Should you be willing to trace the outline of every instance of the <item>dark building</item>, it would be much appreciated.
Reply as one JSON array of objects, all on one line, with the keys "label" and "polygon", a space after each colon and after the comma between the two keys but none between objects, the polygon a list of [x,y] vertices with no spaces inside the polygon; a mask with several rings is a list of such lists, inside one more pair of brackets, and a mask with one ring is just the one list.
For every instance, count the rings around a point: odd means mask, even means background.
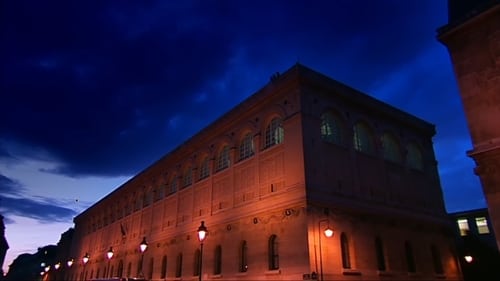
[{"label": "dark building", "polygon": [[[438,29],[438,40],[444,44],[448,49],[458,83],[473,146],[467,153],[476,163],[475,173],[479,176],[487,203],[492,222],[492,226],[496,233],[500,233],[500,131],[499,127],[500,113],[500,0],[448,0],[449,13],[448,24]],[[500,242],[497,237],[496,245],[500,248]]]},{"label": "dark building", "polygon": [[31,254],[27,253],[19,255],[12,263],[9,268],[8,274],[6,276],[5,280],[9,281],[32,280],[46,280],[45,275],[52,267],[55,263],[56,256],[57,250],[57,246],[53,245],[49,245],[38,249],[37,253]]},{"label": "dark building", "polygon": [[458,253],[464,278],[464,281],[483,280],[500,280],[500,272],[497,267],[500,266],[500,255],[497,248],[495,235],[487,209],[482,209],[470,210],[452,213],[451,212],[450,216],[455,226],[455,235],[457,242]]},{"label": "dark building", "polygon": [[3,219],[4,218],[1,214],[0,217],[0,279],[2,279],[4,274],[3,269],[3,265],[7,251],[9,248],[5,235],[5,225]]}]

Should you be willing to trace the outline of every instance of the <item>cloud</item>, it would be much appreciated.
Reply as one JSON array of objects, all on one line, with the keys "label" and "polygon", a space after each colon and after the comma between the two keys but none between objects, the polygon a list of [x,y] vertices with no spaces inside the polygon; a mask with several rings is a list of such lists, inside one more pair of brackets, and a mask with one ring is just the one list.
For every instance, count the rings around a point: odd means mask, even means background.
[{"label": "cloud", "polygon": [[71,221],[73,217],[78,213],[70,208],[62,207],[62,202],[48,198],[39,198],[40,201],[26,198],[16,198],[0,195],[0,199],[2,203],[0,207],[4,216],[8,218],[11,216],[20,216],[34,219],[40,222],[46,223],[61,222],[66,222]]},{"label": "cloud", "polygon": [[[1,174],[0,175],[0,192],[5,195],[11,195],[18,196],[20,195],[22,191],[22,187],[20,183],[16,181]],[[2,206],[2,201],[0,201],[0,206]]]},{"label": "cloud", "polygon": [[[301,1],[245,2],[233,1],[172,3],[161,1],[136,2],[118,5],[105,1],[49,4],[34,3],[27,5],[14,1],[6,4],[5,32],[1,34],[3,43],[2,67],[8,70],[1,80],[0,91],[6,94],[0,109],[0,117],[5,123],[0,139],[45,149],[48,157],[57,160],[61,165],[49,171],[75,177],[92,175],[115,176],[135,174],[173,148],[190,136],[176,132],[176,126],[188,126],[193,133],[202,128],[184,123],[168,128],[166,134],[161,134],[172,116],[193,116],[185,118],[205,120],[201,125],[206,125],[267,83],[269,74],[286,69],[297,61],[312,62],[314,67],[359,88],[365,88],[378,79],[373,73],[386,73],[402,67],[400,61],[420,54],[422,44],[416,44],[436,28],[435,22],[429,20],[425,28],[421,28],[422,22],[411,19],[424,13],[434,17],[435,2],[401,3],[390,1],[367,3],[359,7],[350,1],[322,2],[307,6]],[[0,151],[6,158],[10,151]],[[255,14],[259,14],[259,21],[255,21]]]},{"label": "cloud", "polygon": [[67,200],[58,200],[51,198],[40,196],[35,197],[27,195],[25,188],[17,181],[0,174],[0,189],[1,193],[0,198],[0,212],[6,219],[6,223],[13,223],[11,216],[22,216],[32,218],[42,222],[64,222],[71,221],[76,214],[75,210],[62,206],[69,205]]}]

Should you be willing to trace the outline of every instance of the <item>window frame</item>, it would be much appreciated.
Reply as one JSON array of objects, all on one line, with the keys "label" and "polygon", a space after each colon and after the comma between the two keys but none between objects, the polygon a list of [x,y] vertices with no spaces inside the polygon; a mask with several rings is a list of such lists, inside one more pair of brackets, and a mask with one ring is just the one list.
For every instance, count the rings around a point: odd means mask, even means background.
[{"label": "window frame", "polygon": [[283,122],[282,118],[278,117],[274,117],[267,125],[265,131],[264,149],[266,149],[284,142],[284,133]]}]

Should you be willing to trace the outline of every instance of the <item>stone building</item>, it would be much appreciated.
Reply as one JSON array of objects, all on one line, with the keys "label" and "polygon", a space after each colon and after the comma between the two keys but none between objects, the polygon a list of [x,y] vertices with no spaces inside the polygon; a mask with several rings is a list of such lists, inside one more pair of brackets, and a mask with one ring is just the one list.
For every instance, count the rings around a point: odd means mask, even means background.
[{"label": "stone building", "polygon": [[[214,122],[76,217],[71,256],[75,261],[65,280],[78,280],[109,277],[142,277],[153,280],[435,280],[461,280],[451,225],[445,210],[432,141],[436,129],[432,125],[297,63],[282,75],[275,73],[268,84]],[[201,249],[197,236],[197,230],[203,220],[209,231]],[[147,241],[147,249],[141,253],[139,244]],[[323,230],[333,230],[333,236],[326,237]]]},{"label": "stone building", "polygon": [[[493,227],[496,233],[500,233],[500,133],[499,125],[500,115],[500,0],[448,0],[449,16],[448,24],[438,29],[438,38],[447,48],[451,58],[456,76],[472,142],[473,148],[466,153],[475,160],[476,165],[475,172],[479,177],[487,203]],[[500,240],[497,234],[497,245],[500,250]]]}]

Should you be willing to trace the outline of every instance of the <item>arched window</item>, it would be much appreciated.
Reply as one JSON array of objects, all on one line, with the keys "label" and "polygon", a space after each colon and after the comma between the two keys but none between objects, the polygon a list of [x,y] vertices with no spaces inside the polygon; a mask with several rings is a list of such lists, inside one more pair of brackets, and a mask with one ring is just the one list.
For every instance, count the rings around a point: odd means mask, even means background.
[{"label": "arched window", "polygon": [[404,247],[405,245],[405,254],[407,266],[407,271],[412,273],[416,272],[416,267],[414,257],[413,250],[412,246],[409,241],[406,241]]},{"label": "arched window", "polygon": [[201,163],[200,167],[199,176],[199,180],[206,178],[210,175],[209,161],[209,157],[207,156],[206,156]]},{"label": "arched window", "polygon": [[349,243],[347,237],[345,233],[341,233],[340,241],[341,245],[342,265],[344,269],[350,269],[351,267],[350,256]]},{"label": "arched window", "polygon": [[359,122],[354,127],[353,141],[354,149],[358,151],[373,154],[375,151],[375,147],[372,134],[371,133],[369,128],[366,124]]},{"label": "arched window", "polygon": [[145,191],[144,189],[143,203],[143,207],[146,207],[150,205],[152,201],[152,196],[151,189],[146,189]]},{"label": "arched window", "polygon": [[382,137],[383,153],[384,159],[397,163],[401,163],[401,159],[402,160],[400,147],[398,143],[393,135],[388,133],[384,133]]},{"label": "arched window", "polygon": [[240,161],[250,157],[254,155],[254,146],[253,137],[251,133],[247,133],[243,138],[240,143],[239,152],[239,159]]},{"label": "arched window", "polygon": [[221,245],[217,245],[215,249],[214,258],[214,275],[219,275],[221,274],[222,258],[221,253],[222,255]]},{"label": "arched window", "polygon": [[178,187],[178,180],[176,175],[174,175],[171,180],[169,187],[169,194],[172,194],[176,192]]},{"label": "arched window", "polygon": [[127,272],[127,277],[130,277],[131,275],[132,263],[130,262],[128,263]]},{"label": "arched window", "polygon": [[163,256],[162,260],[161,271],[160,277],[161,279],[165,279],[166,278],[167,268],[167,256]]},{"label": "arched window", "polygon": [[431,253],[433,262],[434,270],[436,274],[443,274],[444,272],[442,263],[441,256],[439,249],[438,249],[435,244],[431,245]]},{"label": "arched window", "polygon": [[271,121],[266,128],[265,135],[265,148],[267,148],[283,142],[284,140],[284,131],[281,118],[275,118],[271,120]]},{"label": "arched window", "polygon": [[240,247],[239,256],[239,272],[246,272],[248,269],[248,259],[247,255],[248,250],[247,247],[247,243],[244,239],[241,243]]},{"label": "arched window", "polygon": [[194,261],[193,276],[199,276],[200,274],[200,270],[201,254],[200,249],[196,249],[194,256]]},{"label": "arched window", "polygon": [[381,271],[385,271],[386,270],[385,257],[384,253],[384,249],[382,241],[380,237],[376,237],[375,240],[375,250],[377,262],[377,269]]},{"label": "arched window", "polygon": [[164,198],[165,194],[166,185],[162,183],[159,185],[158,192],[158,200],[160,200]]},{"label": "arched window", "polygon": [[152,280],[153,276],[154,263],[154,259],[155,258],[151,257],[149,262],[148,275],[148,280]]},{"label": "arched window", "polygon": [[326,141],[331,143],[342,144],[342,135],[340,121],[332,112],[328,111],[321,114],[321,128],[320,126],[321,134],[321,138]]},{"label": "arched window", "polygon": [[119,276],[123,276],[123,260],[120,260],[119,263],[117,271],[117,275]]},{"label": "arched window", "polygon": [[407,165],[411,168],[416,169],[422,171],[423,169],[423,159],[421,151],[415,143],[411,143],[407,145]]},{"label": "arched window", "polygon": [[216,171],[219,171],[228,168],[230,164],[229,150],[229,146],[227,145],[225,145],[219,152],[217,159],[217,164]]},{"label": "arched window", "polygon": [[192,167],[189,166],[189,168],[188,166],[184,172],[183,177],[183,187],[186,187],[191,185],[192,183]]},{"label": "arched window", "polygon": [[273,234],[274,235],[271,235],[268,241],[268,256],[269,270],[275,270],[279,269],[279,260],[278,245],[277,236]]},{"label": "arched window", "polygon": [[182,253],[180,253],[177,255],[176,264],[176,268],[175,277],[177,277],[178,278],[182,276],[182,262],[183,256],[182,258]]}]

